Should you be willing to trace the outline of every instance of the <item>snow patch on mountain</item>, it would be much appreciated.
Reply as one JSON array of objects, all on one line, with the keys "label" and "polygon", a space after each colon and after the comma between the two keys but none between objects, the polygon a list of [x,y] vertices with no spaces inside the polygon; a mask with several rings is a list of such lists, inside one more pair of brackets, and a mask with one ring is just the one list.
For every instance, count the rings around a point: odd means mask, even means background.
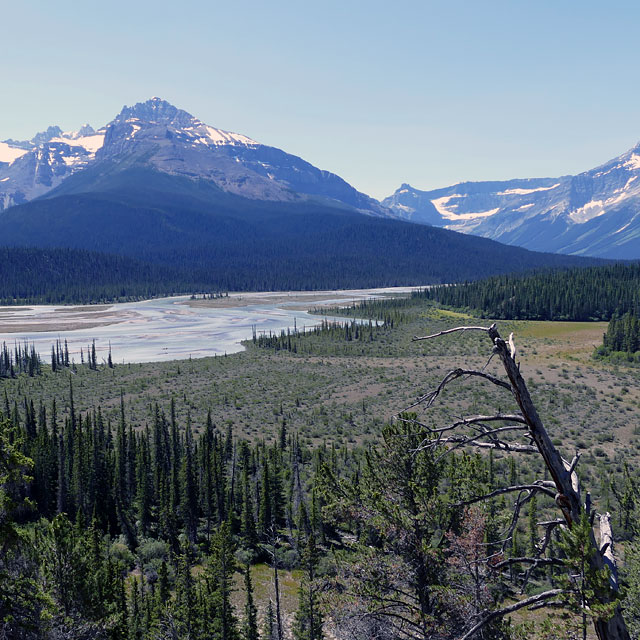
[{"label": "snow patch on mountain", "polygon": [[[294,201],[311,199],[342,208],[346,207],[373,215],[394,217],[390,211],[368,196],[357,191],[337,175],[319,169],[301,159],[276,148],[263,145],[247,136],[210,126],[188,113],[155,96],[147,101],[124,107],[118,115],[102,129],[97,131],[85,124],[77,131],[64,131],[55,126],[37,134],[29,141],[7,140],[0,149],[0,209],[23,203],[47,193],[63,183],[68,177],[89,167],[102,166],[106,173],[100,173],[101,179],[107,174],[133,170],[138,167],[193,180],[205,180],[213,183],[221,190],[255,200]],[[91,189],[93,177],[87,181],[71,182],[70,190],[80,183],[83,189]]]},{"label": "snow patch on mountain", "polygon": [[467,182],[431,191],[421,191],[405,184],[382,202],[400,217],[406,217],[415,222],[430,224],[485,237],[534,250],[629,259],[640,258],[640,144],[625,153],[593,169],[574,176],[489,182]]},{"label": "snow patch on mountain", "polygon": [[214,145],[223,144],[241,144],[249,146],[259,145],[259,143],[244,135],[225,131],[209,126],[204,125],[208,133],[208,138]]},{"label": "snow patch on mountain", "polygon": [[582,224],[602,215],[605,213],[604,204],[604,200],[596,200],[590,202],[583,206],[569,213],[569,217],[574,223]]},{"label": "snow patch on mountain", "polygon": [[640,155],[636,154],[637,153],[632,153],[631,157],[629,159],[625,164],[625,166],[629,167],[631,169],[640,169]]},{"label": "snow patch on mountain", "polygon": [[79,137],[71,137],[63,136],[50,139],[50,143],[60,142],[68,145],[71,147],[82,147],[89,153],[94,154],[103,146],[105,133],[102,133]]},{"label": "snow patch on mountain", "polygon": [[560,186],[560,183],[555,183],[557,184],[547,187],[540,187],[531,189],[517,188],[510,189],[496,193],[495,196],[516,195],[525,195],[542,191],[546,191],[554,189]]},{"label": "snow patch on mountain", "polygon": [[452,221],[473,220],[479,218],[490,217],[499,211],[499,207],[484,211],[458,213],[454,209],[458,207],[458,203],[450,203],[454,199],[462,199],[466,197],[464,194],[453,194],[451,195],[434,199],[431,201],[438,212],[444,219]]},{"label": "snow patch on mountain", "polygon": [[0,163],[6,163],[11,164],[15,160],[20,157],[28,153],[28,150],[15,147],[10,145],[5,142],[0,142]]}]

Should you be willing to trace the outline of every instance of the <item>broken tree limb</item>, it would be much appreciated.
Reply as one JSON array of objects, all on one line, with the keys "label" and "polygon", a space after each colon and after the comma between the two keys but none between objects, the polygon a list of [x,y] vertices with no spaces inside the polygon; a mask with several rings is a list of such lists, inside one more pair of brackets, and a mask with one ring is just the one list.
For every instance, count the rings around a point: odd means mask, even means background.
[{"label": "broken tree limb", "polygon": [[[579,480],[575,471],[575,465],[566,465],[549,436],[539,416],[519,369],[511,355],[511,351],[500,335],[494,322],[489,328],[489,335],[494,345],[494,350],[499,356],[511,385],[513,394],[528,425],[531,437],[537,447],[556,486],[559,494],[567,503],[567,510],[563,510],[568,526],[579,521],[583,510],[580,498]],[[599,640],[629,640],[629,634],[619,605],[609,619],[594,618],[594,626]],[[602,571],[607,564],[599,552],[591,555],[590,563],[595,570]],[[618,585],[612,579],[610,594],[603,594],[605,603],[615,602]],[[600,550],[591,531],[591,541],[594,548]]]},{"label": "broken tree limb", "polygon": [[538,491],[546,494],[552,498],[556,495],[553,491],[541,484],[530,484],[528,485],[520,485],[502,488],[495,490],[490,493],[472,498],[455,504],[455,506],[467,506],[501,495],[512,492],[530,491],[533,492]]},{"label": "broken tree limb", "polygon": [[613,552],[613,538],[611,526],[611,517],[609,512],[599,515],[600,541],[600,554],[610,571],[610,579],[614,584],[616,589],[618,586],[618,579],[616,562]]},{"label": "broken tree limb", "polygon": [[548,591],[538,594],[517,602],[511,605],[493,611],[488,614],[479,622],[463,635],[458,640],[468,640],[478,631],[484,627],[490,622],[495,619],[516,611],[522,608],[529,607],[566,593],[564,589],[553,589]]},{"label": "broken tree limb", "polygon": [[[460,377],[473,375],[483,377],[500,387],[507,388],[512,394],[526,423],[530,440],[540,454],[557,490],[555,500],[562,513],[569,529],[574,522],[579,522],[584,510],[580,497],[580,482],[576,472],[577,454],[570,463],[564,460],[550,438],[540,418],[515,359],[516,351],[513,335],[506,341],[500,336],[495,323],[488,327],[458,327],[414,340],[424,340],[455,332],[470,330],[487,332],[493,344],[493,353],[499,357],[506,373],[509,383],[482,372],[458,369],[449,373],[434,392],[422,396],[411,407],[424,403],[431,406],[442,390],[448,383]],[[597,544],[592,529],[590,534],[591,543],[596,553],[591,554],[589,562],[593,570],[602,571],[608,566],[611,572],[610,591],[599,595],[603,605],[616,603],[618,585],[611,544],[612,538],[609,518],[605,517],[600,519],[601,543]],[[616,606],[610,618],[594,617],[594,627],[599,640],[629,640],[630,638],[620,607]],[[563,590],[552,590],[490,613],[465,634],[460,640],[466,640],[492,620],[523,607],[536,604],[559,595]],[[522,505],[534,495],[534,491],[525,488],[519,495],[514,506],[514,516],[510,529],[512,533]]]},{"label": "broken tree limb", "polygon": [[463,376],[470,377],[476,376],[487,380],[496,385],[511,391],[510,385],[496,377],[481,371],[473,370],[467,370],[458,368],[448,373],[435,390],[421,396],[404,411],[407,411],[426,402],[427,407],[431,406],[446,386],[446,385]]},{"label": "broken tree limb", "polygon": [[489,328],[485,327],[473,326],[461,326],[463,327],[458,327],[447,330],[444,330],[434,334],[427,336],[421,336],[423,337],[415,336],[413,337],[413,341],[418,341],[432,339],[444,335],[456,332],[475,331],[479,331],[488,332]]}]

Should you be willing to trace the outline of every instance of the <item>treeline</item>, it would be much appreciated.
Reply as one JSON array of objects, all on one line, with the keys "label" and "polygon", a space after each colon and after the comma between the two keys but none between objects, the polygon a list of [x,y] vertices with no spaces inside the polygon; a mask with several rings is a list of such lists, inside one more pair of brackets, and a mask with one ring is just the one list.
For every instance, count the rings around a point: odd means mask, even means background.
[{"label": "treeline", "polygon": [[61,249],[15,248],[0,247],[0,305],[33,304],[78,304],[137,300],[188,292],[209,290],[206,284],[176,268],[145,263],[131,258],[76,249]]},{"label": "treeline", "polygon": [[627,312],[622,315],[614,314],[610,321],[606,332],[603,337],[603,344],[597,351],[597,355],[606,356],[616,352],[621,352],[630,356],[640,351],[640,321],[637,315],[631,312]]},{"label": "treeline", "polygon": [[3,342],[0,352],[0,378],[12,378],[19,374],[25,374],[31,377],[41,374],[42,368],[42,363],[39,355],[36,351],[34,345],[29,345],[26,341],[23,345],[16,342],[12,350]]},{"label": "treeline", "polygon": [[[14,378],[21,374],[25,374],[31,377],[41,375],[43,371],[43,362],[34,345],[26,341],[21,344],[16,342],[13,348],[9,348],[5,342],[0,350],[0,378]],[[67,340],[58,339],[51,347],[51,358],[50,363],[52,372],[67,370],[76,372],[78,364],[70,356]],[[86,352],[81,347],[80,356],[80,366],[86,365],[90,370],[97,370],[99,365],[96,357],[95,339],[86,348]],[[105,364],[110,368],[114,367],[112,356],[110,344]]]},{"label": "treeline", "polygon": [[311,353],[313,346],[313,341],[309,337],[319,337],[328,339],[333,343],[348,342],[373,342],[379,333],[394,326],[394,320],[378,322],[370,321],[364,324],[355,320],[349,322],[331,321],[324,318],[319,325],[312,328],[300,330],[296,327],[281,330],[280,334],[270,332],[258,334],[255,325],[252,331],[252,343],[259,348],[272,349],[276,351],[284,350],[294,353]]},{"label": "treeline", "polygon": [[[0,304],[32,303],[82,303],[146,298],[177,293],[260,290],[311,290],[361,288],[458,282],[495,274],[536,268],[599,263],[594,259],[532,252],[480,238],[431,227],[367,216],[313,202],[268,202],[211,193],[203,200],[148,189],[143,178],[122,192],[69,195],[34,201],[6,211],[0,222],[0,242],[39,248],[0,248]],[[195,186],[183,184],[188,191]]]},{"label": "treeline", "polygon": [[[63,342],[59,339],[51,346],[51,369],[53,373],[65,369],[70,369],[75,372],[77,369],[77,364],[74,360],[70,358],[67,339]],[[96,353],[95,338],[91,344],[86,346],[86,352],[81,346],[80,353],[80,365],[87,365],[90,370],[98,370],[98,362]],[[109,343],[107,359],[105,364],[110,368],[114,367],[112,357],[111,344]]]},{"label": "treeline", "polygon": [[354,301],[350,306],[316,307],[311,312],[315,314],[325,314],[370,319],[374,319],[390,326],[407,321],[407,314],[402,311],[416,306],[415,300],[408,296],[405,297],[399,297],[375,299],[366,299],[359,301]]},{"label": "treeline", "polygon": [[414,297],[435,300],[448,306],[473,310],[482,317],[502,319],[594,321],[611,319],[616,312],[640,314],[640,264],[635,263],[559,270],[543,271],[526,275],[503,275],[453,286],[438,286],[413,293]]}]

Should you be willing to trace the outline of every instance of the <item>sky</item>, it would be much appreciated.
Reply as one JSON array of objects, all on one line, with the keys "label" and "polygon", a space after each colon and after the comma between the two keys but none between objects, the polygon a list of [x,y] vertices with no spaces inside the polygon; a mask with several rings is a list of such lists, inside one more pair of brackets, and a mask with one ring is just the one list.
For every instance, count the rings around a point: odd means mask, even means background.
[{"label": "sky", "polygon": [[112,120],[123,107],[158,95],[213,126],[240,133],[299,156],[321,168],[337,173],[358,189],[380,199],[392,193],[404,182],[420,189],[443,187],[462,181],[567,175],[590,169],[624,152],[640,140],[640,48],[636,32],[640,23],[640,3],[584,0],[432,1],[325,0],[321,2],[281,1],[153,0],[83,0],[0,0],[0,138],[27,139],[54,123],[69,131],[89,122],[96,128]]}]

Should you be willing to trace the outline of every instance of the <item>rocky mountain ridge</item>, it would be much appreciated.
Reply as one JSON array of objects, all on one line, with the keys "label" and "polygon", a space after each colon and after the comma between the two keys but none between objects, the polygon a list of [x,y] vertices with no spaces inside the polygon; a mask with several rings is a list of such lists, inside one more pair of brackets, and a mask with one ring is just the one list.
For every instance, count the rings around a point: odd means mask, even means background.
[{"label": "rocky mountain ridge", "polygon": [[72,176],[90,167],[101,167],[110,172],[141,166],[171,175],[209,181],[223,191],[255,200],[282,201],[297,201],[311,199],[335,206],[352,208],[368,214],[384,216],[390,213],[373,198],[359,192],[334,173],[318,169],[300,158],[273,147],[263,145],[247,136],[218,129],[204,123],[190,114],[159,98],[154,98],[130,107],[125,106],[117,117],[97,132],[87,125],[75,133],[63,133],[59,127],[51,127],[28,141],[6,140],[0,144],[0,210],[47,195]]},{"label": "rocky mountain ridge", "polygon": [[640,257],[640,144],[597,168],[579,174],[560,177],[489,182],[465,182],[441,189],[422,191],[404,183],[393,195],[382,201],[399,217],[414,222],[432,225],[488,238],[534,250],[611,258],[632,259]]}]

